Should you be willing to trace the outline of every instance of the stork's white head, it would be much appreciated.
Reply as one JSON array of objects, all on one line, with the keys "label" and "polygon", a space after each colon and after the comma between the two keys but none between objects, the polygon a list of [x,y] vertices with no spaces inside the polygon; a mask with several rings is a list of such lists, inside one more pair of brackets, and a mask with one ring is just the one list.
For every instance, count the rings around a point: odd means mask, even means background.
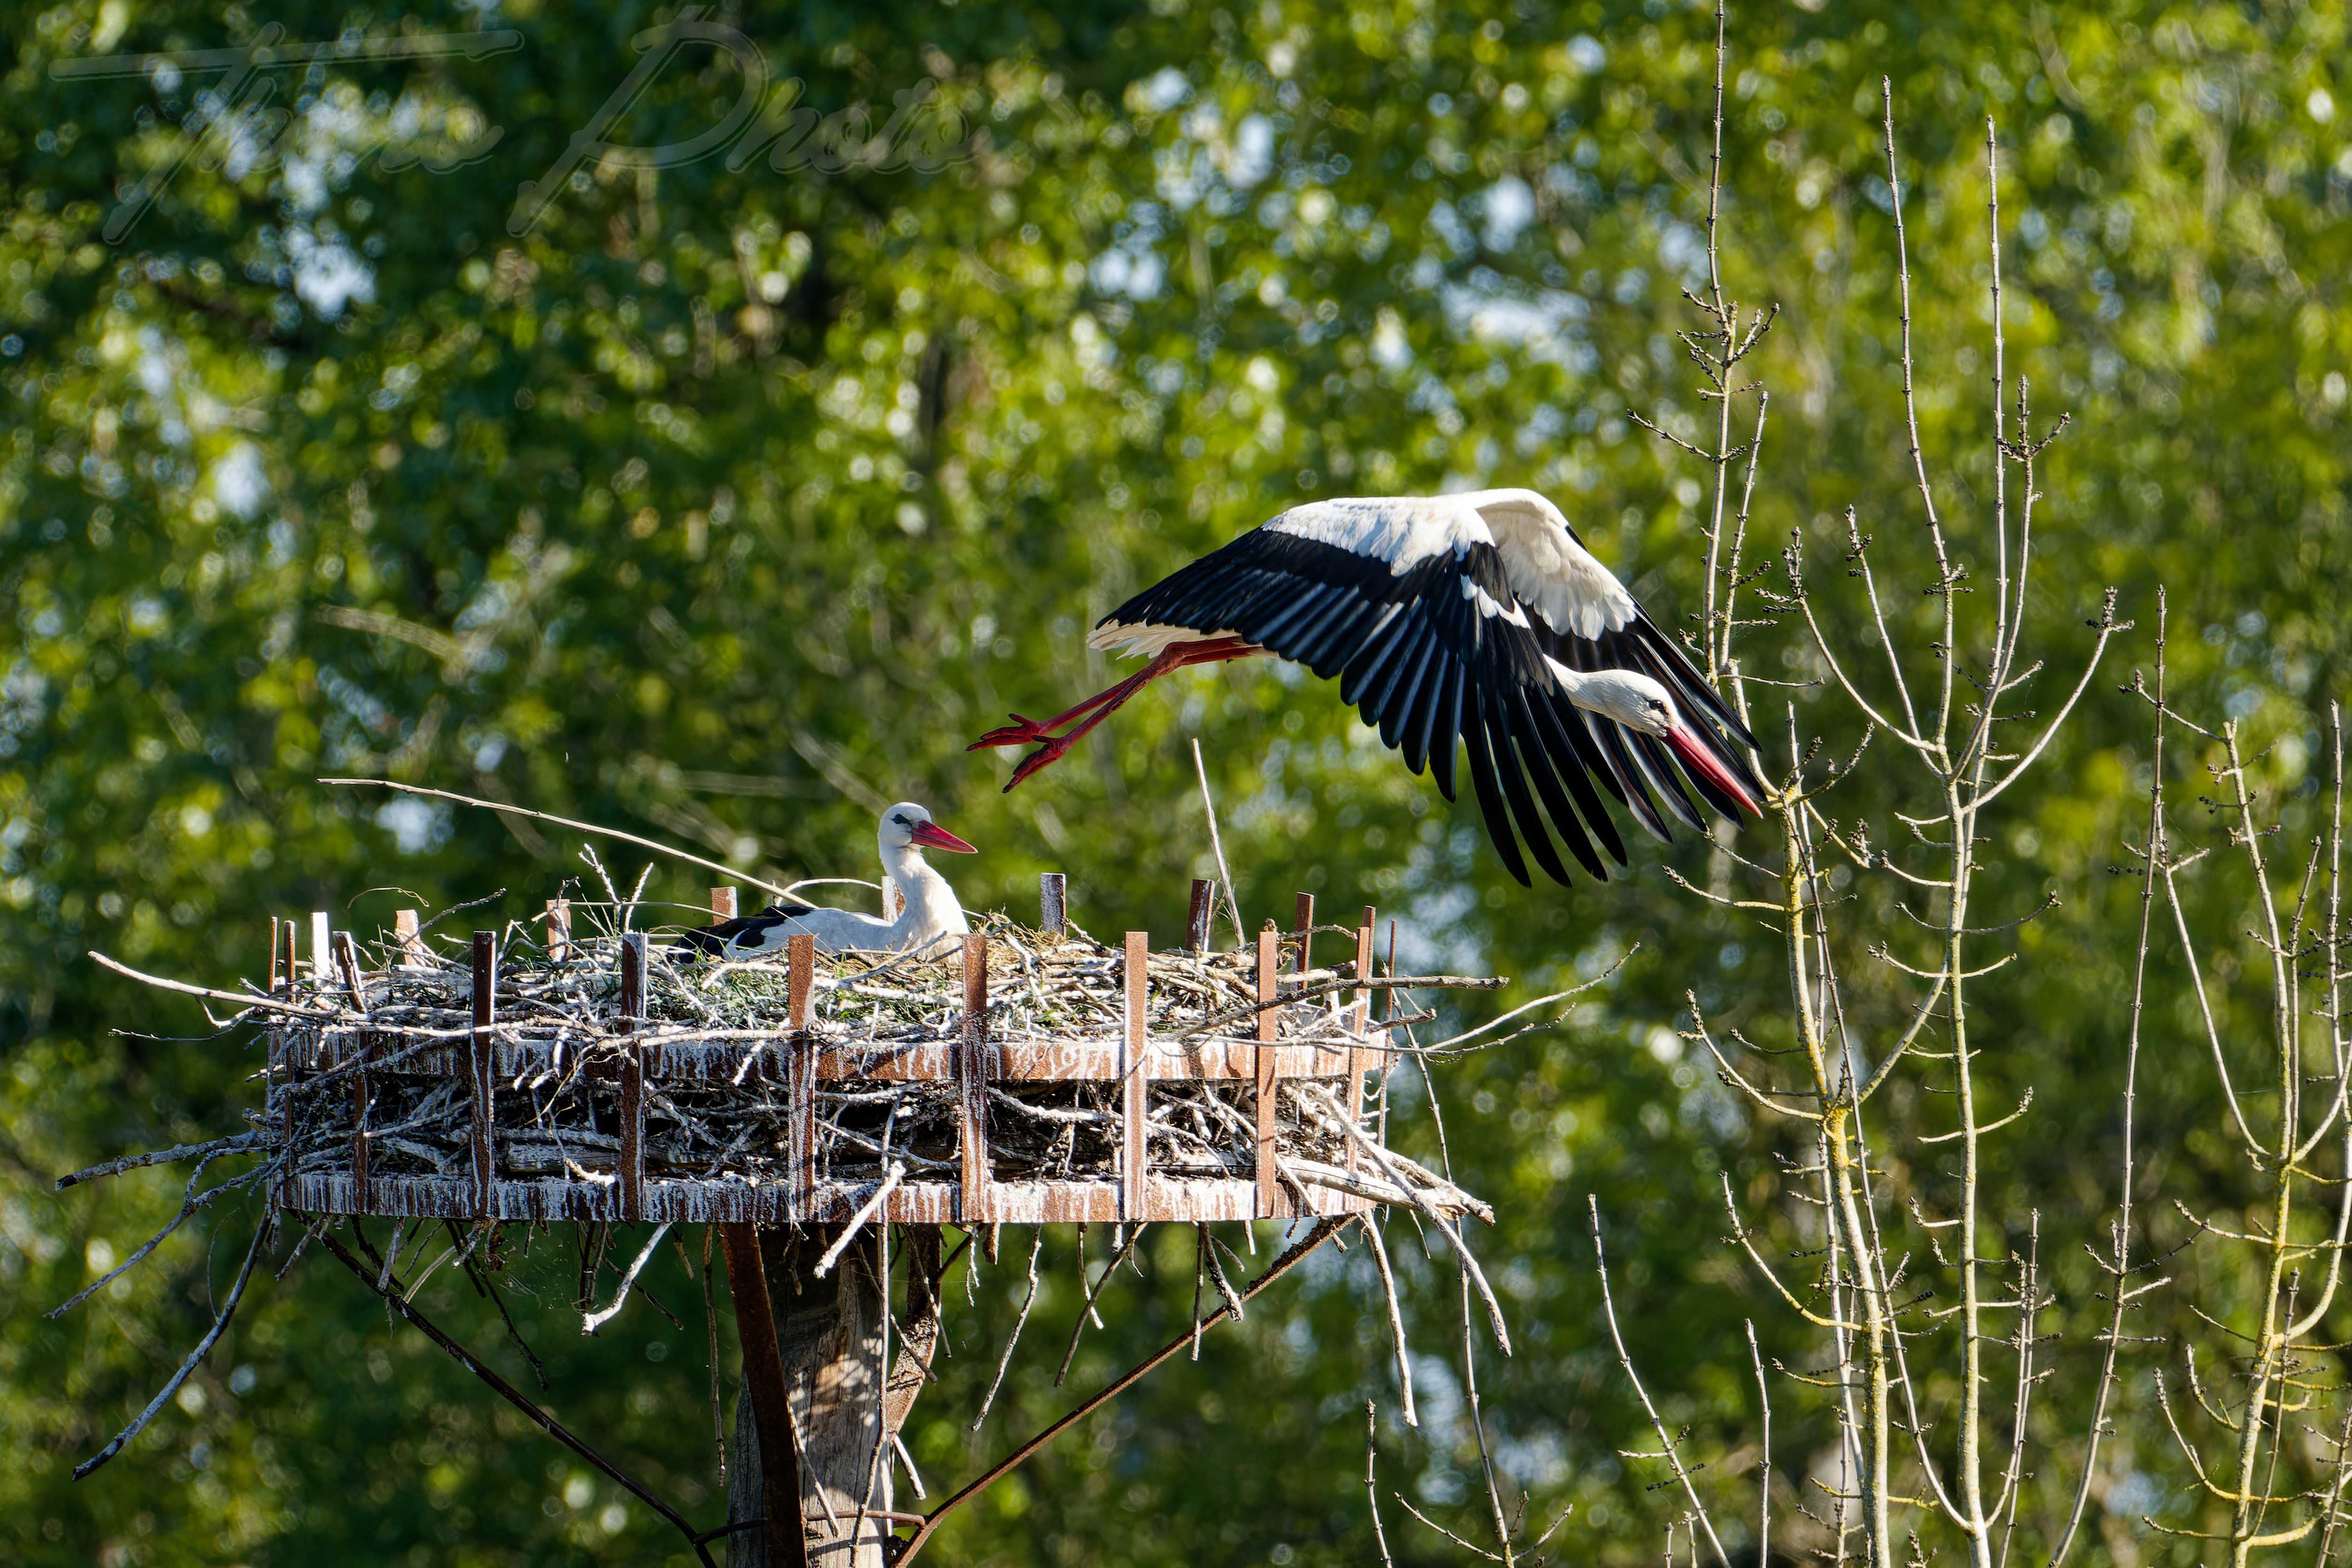
[{"label": "stork's white head", "polygon": [[1694,778],[1703,779],[1752,813],[1759,810],[1747,789],[1717,752],[1718,741],[1711,731],[1703,737],[1697,729],[1684,721],[1667,687],[1654,678],[1633,672],[1612,670],[1580,674],[1554,668],[1571,703],[1611,720],[1631,732],[1665,741]]},{"label": "stork's white head", "polygon": [[1633,672],[1611,670],[1586,674],[1570,688],[1570,699],[1579,706],[1606,716],[1632,732],[1666,740],[1683,723],[1668,688],[1652,677]]},{"label": "stork's white head", "polygon": [[933,848],[955,853],[977,853],[975,847],[935,825],[927,808],[913,802],[901,802],[887,808],[881,815],[877,841],[886,857],[895,851],[902,852],[909,848]]}]

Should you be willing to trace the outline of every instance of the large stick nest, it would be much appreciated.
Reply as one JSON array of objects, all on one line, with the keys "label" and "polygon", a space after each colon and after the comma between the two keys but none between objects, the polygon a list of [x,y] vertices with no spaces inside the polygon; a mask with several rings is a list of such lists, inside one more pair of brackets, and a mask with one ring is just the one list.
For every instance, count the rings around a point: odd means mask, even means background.
[{"label": "large stick nest", "polygon": [[[606,907],[578,905],[584,925],[555,956],[522,925],[502,933],[493,1031],[506,1064],[495,1092],[497,1176],[614,1182],[621,1143],[616,1084],[623,1054],[654,1046],[670,1067],[645,1082],[648,1177],[789,1181],[791,1001],[784,957],[717,963],[653,942],[642,1023],[622,1015],[621,936]],[[352,1043],[367,1039],[371,1176],[466,1177],[471,1170],[472,1100],[461,1062],[474,1029],[469,956],[457,937],[376,942],[355,996],[339,968],[305,966],[284,998],[282,1040],[295,1048],[339,1041],[338,1066],[277,1084],[290,1098],[292,1172],[348,1175],[352,1165]],[[961,955],[952,943],[931,954],[821,956],[812,985],[810,1030],[835,1062],[814,1086],[817,1182],[953,1179],[960,1173],[961,1085],[937,1065],[961,1036],[965,1013]],[[1359,1103],[1349,1065],[1386,1067],[1381,1024],[1360,1029],[1352,965],[1285,975],[1275,1034],[1292,1062],[1313,1046],[1321,1071],[1280,1082],[1276,1119],[1278,1178],[1449,1216],[1487,1211],[1444,1178],[1380,1145],[1385,1109]],[[1147,1170],[1155,1176],[1250,1179],[1255,1172],[1255,1083],[1248,1077],[1178,1076],[1206,1060],[1248,1061],[1258,1033],[1254,953],[1152,954],[1147,966],[1146,1023],[1161,1072],[1147,1090]],[[1010,1057],[1025,1046],[1097,1059],[1117,1050],[1126,1032],[1124,955],[1076,928],[1052,936],[995,916],[988,921],[989,1039]],[[1115,1079],[993,1081],[986,1088],[992,1176],[998,1181],[1113,1179],[1124,1125]],[[908,1082],[910,1063],[929,1060],[932,1075]],[[285,1117],[254,1118],[278,1132]]]}]

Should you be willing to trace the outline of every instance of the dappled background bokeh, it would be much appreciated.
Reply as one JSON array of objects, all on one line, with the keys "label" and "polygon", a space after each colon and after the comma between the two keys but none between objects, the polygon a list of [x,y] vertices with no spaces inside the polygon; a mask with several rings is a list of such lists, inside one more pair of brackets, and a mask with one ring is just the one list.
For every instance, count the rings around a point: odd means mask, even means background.
[{"label": "dappled background bokeh", "polygon": [[[280,5],[68,0],[0,21],[0,1552],[12,1562],[643,1562],[677,1539],[503,1410],[335,1270],[259,1287],[211,1364],[130,1453],[91,1482],[68,1477],[199,1334],[257,1216],[232,1204],[195,1223],[90,1308],[59,1323],[40,1312],[127,1253],[178,1201],[179,1177],[151,1172],[106,1189],[50,1190],[57,1173],[134,1147],[231,1131],[255,1095],[242,1040],[103,973],[100,948],[145,969],[215,981],[259,972],[269,915],[318,908],[364,932],[400,904],[521,915],[583,871],[556,829],[319,784],[368,773],[524,803],[656,835],[767,877],[872,874],[872,808],[919,799],[983,852],[956,873],[973,906],[1028,911],[1037,872],[1066,872],[1074,915],[1094,931],[1178,929],[1188,880],[1210,868],[1189,742],[1201,741],[1245,915],[1286,912],[1292,890],[1402,918],[1409,952],[1514,978],[1509,1001],[1598,972],[1639,947],[1567,1026],[1442,1070],[1457,1168],[1499,1213],[1486,1241],[1518,1353],[1482,1363],[1486,1411],[1515,1486],[1580,1560],[1653,1556],[1668,1500],[1617,1452],[1653,1445],[1605,1348],[1582,1196],[1611,1214],[1627,1331],[1670,1417],[1704,1445],[1752,1396],[1739,1322],[1757,1314],[1769,1352],[1821,1365],[1720,1243],[1717,1172],[1767,1189],[1788,1129],[1754,1124],[1674,1032],[1686,988],[1737,1021],[1783,957],[1750,930],[1676,897],[1661,861],[1706,875],[1707,849],[1642,847],[1610,885],[1521,891],[1454,810],[1298,672],[1255,664],[1167,682],[1056,768],[1002,796],[1011,757],[962,745],[1009,710],[1048,713],[1104,682],[1082,632],[1131,590],[1283,507],[1316,496],[1526,484],[1548,492],[1664,621],[1696,602],[1708,474],[1629,420],[1694,433],[1707,413],[1673,333],[1705,266],[1714,16],[1685,4],[726,5],[778,93],[730,149],[666,167],[567,158],[667,12],[526,0],[346,12]],[[2126,950],[2113,937],[2146,718],[2117,693],[2171,591],[2175,692],[2248,720],[2282,789],[2308,786],[2310,708],[2343,687],[2352,88],[2334,7],[1769,5],[1731,16],[1722,266],[1734,294],[1782,311],[1755,371],[1772,392],[1752,535],[1837,583],[1846,507],[1885,542],[1915,545],[1879,79],[1889,77],[1903,123],[1923,442],[1963,547],[1981,535],[1990,478],[1984,131],[1999,121],[2010,356],[2073,424],[2045,459],[2034,595],[2059,663],[2076,661],[2105,583],[2139,628],[2032,788],[2003,800],[1984,904],[2063,902],[2024,937],[2026,962],[1984,994],[1995,1079],[2043,1086],[2030,1134],[2000,1146],[1992,1206],[2095,1236],[2110,1201]],[[1372,1552],[1360,1480],[1367,1397],[1391,1402],[1385,1330],[1360,1248],[1213,1339],[974,1508],[940,1545],[949,1561],[1360,1562]],[[552,1405],[716,1521],[700,1285],[666,1255],[648,1303],[584,1341],[566,1310],[575,1262],[567,1232],[513,1238]],[[1049,1365],[1071,1322],[1066,1292],[1043,1306],[1000,1421],[964,1429],[1018,1270],[954,1291],[945,1380],[908,1437],[936,1496],[1061,1406]],[[517,30],[519,47],[279,68],[190,133],[210,78],[57,75],[57,62],[135,50]],[[1475,1450],[1446,1366],[1452,1275],[1402,1248],[1408,1307],[1424,1325],[1423,1431],[1389,1431],[1383,1478],[1443,1518],[1475,1511]],[[720,124],[743,96],[736,58],[686,48],[604,134],[673,147]],[[2115,1562],[2186,1551],[2131,1521],[2179,1503],[2189,1477],[2153,1446],[2106,1460],[2089,1551]],[[2143,1113],[2184,1142],[2164,1168],[2226,1205],[2231,1179],[2196,1134],[2212,1099],[2185,1047],[2142,1082]],[[1132,1283],[1072,1374],[1089,1387],[1181,1322],[1191,1257]],[[863,132],[773,167],[791,106],[866,110]],[[2055,1331],[2087,1336],[2097,1279],[2053,1244]],[[1790,1406],[1775,1460],[1800,1479],[1829,1440],[1821,1413]],[[2044,1410],[2079,1430],[2089,1373],[2063,1355]],[[459,1281],[439,1309],[472,1343],[500,1331]],[[1780,630],[1753,642],[1759,674],[1815,672]],[[698,902],[708,874],[656,862],[652,896]],[[1391,1519],[1399,1561],[1436,1561],[1441,1543]],[[1839,809],[1885,819],[1874,773]]]}]

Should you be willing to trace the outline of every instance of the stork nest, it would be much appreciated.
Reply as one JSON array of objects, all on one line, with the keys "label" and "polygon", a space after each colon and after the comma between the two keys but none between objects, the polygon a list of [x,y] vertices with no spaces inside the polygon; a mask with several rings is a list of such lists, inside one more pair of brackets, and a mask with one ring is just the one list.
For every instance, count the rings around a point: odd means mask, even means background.
[{"label": "stork nest", "polygon": [[[935,1066],[962,1038],[964,995],[960,954],[820,956],[815,963],[807,1037],[792,1029],[786,958],[709,962],[652,940],[641,1022],[622,1013],[622,928],[633,909],[575,904],[586,929],[551,950],[527,925],[501,933],[496,996],[495,1177],[614,1183],[620,1155],[618,1070],[625,1053],[655,1047],[667,1067],[645,1076],[646,1176],[676,1179],[791,1180],[789,1066],[795,1041],[814,1038],[832,1058],[814,1087],[814,1153],[818,1183],[954,1177],[959,1171],[961,1083]],[[371,1176],[467,1176],[472,1167],[472,1096],[463,1061],[473,1033],[472,972],[462,939],[446,936],[359,944],[356,995],[344,969],[306,967],[275,1000],[272,1112],[249,1118],[274,1137],[286,1176],[352,1174],[354,1085],[364,1075]],[[1385,1067],[1381,1024],[1360,1027],[1353,965],[1285,974],[1274,1031],[1282,1048],[1318,1047],[1328,1071],[1278,1080],[1276,1159],[1281,1181],[1451,1217],[1490,1211],[1448,1180],[1381,1145],[1386,1103],[1363,1104],[1358,1067]],[[995,915],[988,919],[988,1040],[1008,1058],[1028,1046],[1079,1056],[1117,1051],[1126,1033],[1124,954],[1075,927],[1053,936]],[[1000,1078],[986,1084],[991,1174],[998,1181],[1112,1179],[1118,1173],[1123,1125],[1120,1083],[1109,1076]],[[1153,953],[1147,966],[1147,1034],[1162,1061],[1248,1058],[1259,1033],[1254,953]],[[1251,1179],[1255,1168],[1256,1084],[1250,1076],[1152,1076],[1146,1094],[1147,1172],[1166,1177]],[[1496,983],[1430,977],[1383,981],[1390,988]]]}]

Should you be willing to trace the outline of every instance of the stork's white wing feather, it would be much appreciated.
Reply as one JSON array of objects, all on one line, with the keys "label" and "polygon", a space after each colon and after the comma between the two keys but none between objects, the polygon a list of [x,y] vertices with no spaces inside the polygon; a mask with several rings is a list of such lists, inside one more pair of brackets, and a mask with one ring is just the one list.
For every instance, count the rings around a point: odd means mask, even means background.
[{"label": "stork's white wing feather", "polygon": [[740,958],[785,951],[789,937],[799,933],[814,936],[818,952],[829,954],[855,950],[885,950],[894,946],[892,925],[870,915],[834,908],[810,908],[787,917],[753,917],[754,929],[731,940],[728,955]]},{"label": "stork's white wing feather", "polygon": [[1293,508],[1265,525],[1271,530],[1326,543],[1382,562],[1398,577],[1432,558],[1488,543],[1496,548],[1513,592],[1559,631],[1588,639],[1625,627],[1638,612],[1634,601],[1620,581],[1577,540],[1564,515],[1541,494],[1523,489],[1500,489],[1428,497],[1343,498],[1310,503]]},{"label": "stork's white wing feather", "polygon": [[1385,562],[1392,575],[1402,575],[1430,558],[1479,544],[1495,543],[1486,521],[1457,495],[1425,497],[1351,497],[1307,503],[1286,511],[1265,525],[1269,530],[1314,540]]},{"label": "stork's white wing feather", "polygon": [[1588,639],[1625,627],[1639,612],[1634,601],[1616,577],[1576,540],[1565,517],[1549,499],[1533,491],[1502,488],[1450,497],[1474,509],[1490,530],[1513,592],[1560,632]]}]

